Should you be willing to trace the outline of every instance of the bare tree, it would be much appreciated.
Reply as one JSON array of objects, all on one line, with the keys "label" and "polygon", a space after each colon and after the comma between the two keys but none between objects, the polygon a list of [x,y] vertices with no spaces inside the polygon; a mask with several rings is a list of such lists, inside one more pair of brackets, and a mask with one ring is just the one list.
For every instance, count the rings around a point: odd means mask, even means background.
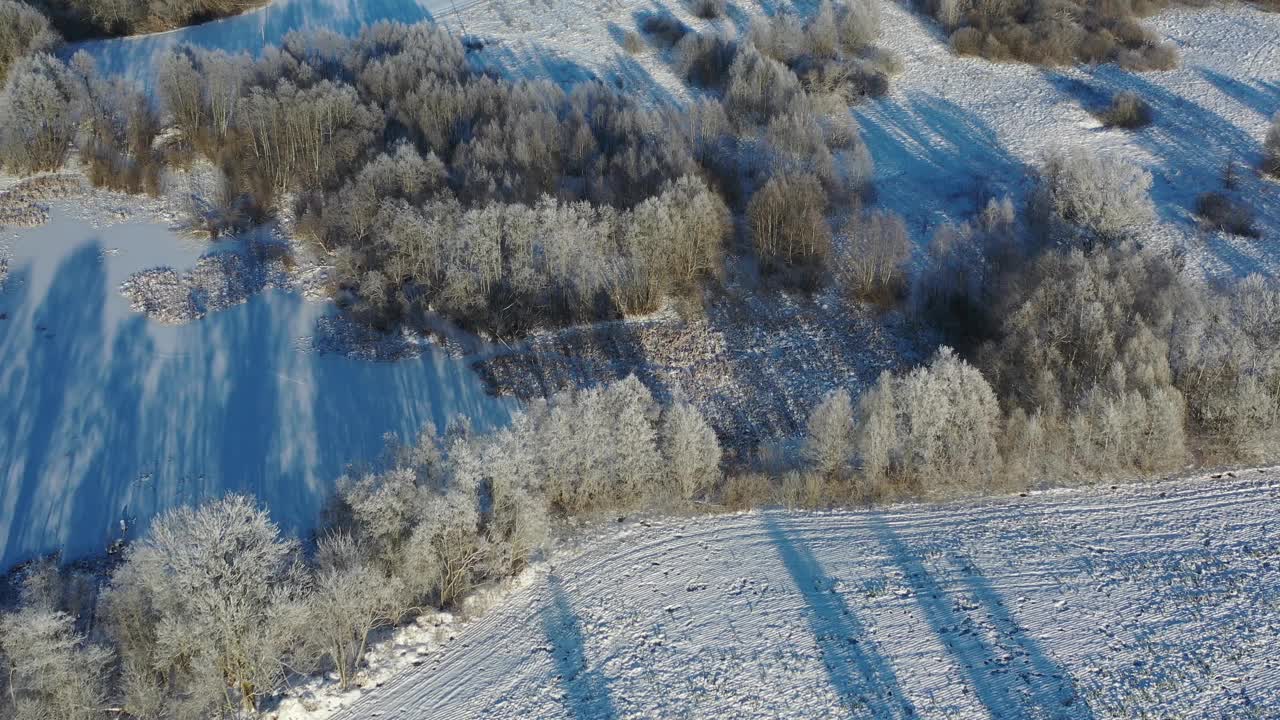
[{"label": "bare tree", "polygon": [[773,177],[752,197],[747,213],[753,242],[762,261],[768,265],[782,267],[813,265],[821,266],[830,254],[831,246],[830,230],[825,217],[826,197],[821,184],[815,176],[806,174]]},{"label": "bare tree", "polygon": [[897,215],[886,212],[873,212],[851,220],[845,229],[847,240],[837,259],[837,277],[845,290],[860,299],[889,300],[898,296],[906,287],[906,265],[911,256],[911,246],[904,221]]},{"label": "bare tree", "polygon": [[398,577],[385,575],[371,563],[357,541],[347,534],[337,532],[322,539],[317,547],[316,568],[313,573],[311,589],[306,598],[308,641],[315,646],[317,652],[326,656],[338,674],[340,689],[348,689],[364,657],[370,635],[376,629],[394,624],[401,618],[402,581]]}]

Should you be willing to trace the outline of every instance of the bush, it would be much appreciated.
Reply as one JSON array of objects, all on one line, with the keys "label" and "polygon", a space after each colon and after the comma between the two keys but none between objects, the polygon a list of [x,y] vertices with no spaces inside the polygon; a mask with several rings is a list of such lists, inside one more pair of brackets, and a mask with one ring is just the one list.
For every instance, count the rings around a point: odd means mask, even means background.
[{"label": "bush", "polygon": [[698,17],[704,19],[715,19],[721,17],[725,14],[727,4],[726,0],[692,0],[691,5],[692,12]]},{"label": "bush", "polygon": [[237,14],[265,4],[267,0],[34,0],[34,4],[43,9],[68,36],[78,39],[100,36],[114,36],[163,31]]},{"label": "bush", "polygon": [[208,713],[216,709],[256,711],[262,699],[277,691],[284,680],[284,664],[302,628],[300,594],[305,585],[296,542],[284,539],[268,514],[247,497],[232,496],[196,509],[180,508],[156,518],[147,537],[131,547],[124,564],[114,572],[104,611],[124,660],[135,667],[152,669],[154,682],[167,693],[190,696]]},{"label": "bush", "polygon": [[1105,126],[1129,129],[1138,129],[1150,125],[1153,119],[1151,108],[1138,94],[1131,91],[1125,91],[1117,94],[1113,97],[1109,107],[1097,113],[1097,117]]},{"label": "bush", "polygon": [[47,19],[36,10],[25,3],[17,0],[0,0],[0,88],[4,85],[9,69],[18,61],[27,55],[50,52],[62,42],[57,32],[51,28]]},{"label": "bush", "polygon": [[1280,178],[1280,114],[1277,114],[1267,134],[1265,141],[1265,151],[1263,165],[1263,171],[1275,177]]},{"label": "bush", "polygon": [[661,47],[666,48],[672,48],[692,30],[687,25],[669,13],[665,12],[658,12],[645,15],[640,21],[639,26],[641,31]]},{"label": "bush", "polygon": [[960,490],[990,490],[1000,476],[1001,464],[997,443],[1003,423],[996,395],[981,373],[944,346],[929,364],[898,377],[886,372],[860,401],[854,434],[864,485],[860,492],[868,497],[903,491],[948,493]]},{"label": "bush", "polygon": [[[1171,45],[1164,43],[1137,22],[1133,3],[1102,3],[1083,0],[1060,0],[1049,5],[1030,7],[1022,4],[997,0],[962,2],[955,0],[925,0],[925,8],[951,35],[951,46],[957,54],[978,56],[995,61],[1016,61],[1047,65],[1112,62],[1131,70],[1167,70],[1177,66],[1179,56]],[[1154,12],[1166,3],[1158,0],[1143,12]]]},{"label": "bush", "polygon": [[113,658],[109,648],[90,643],[75,628],[75,619],[64,612],[35,603],[0,616],[0,651],[5,661],[7,691],[0,707],[7,706],[14,720],[93,720],[102,716],[101,708],[106,706],[107,683]]},{"label": "bush", "polygon": [[847,390],[839,389],[827,394],[809,416],[805,436],[804,456],[809,465],[820,478],[837,481],[846,479],[850,473],[854,459],[855,445],[853,403]]},{"label": "bush", "polygon": [[1090,155],[1076,151],[1050,153],[1039,173],[1039,182],[1032,200],[1032,220],[1051,241],[1087,248],[1098,244],[1113,245],[1133,237],[1141,226],[1154,221],[1155,211],[1149,193],[1152,182],[1150,173],[1128,162]]},{"label": "bush", "polygon": [[623,41],[623,46],[628,54],[635,55],[643,51],[643,42],[640,34],[634,31],[629,30],[624,34]]},{"label": "bush", "polygon": [[851,220],[845,230],[846,243],[836,257],[836,277],[843,290],[858,299],[887,303],[899,297],[905,291],[907,264],[911,256],[911,245],[904,221],[897,215],[885,212],[874,212]]},{"label": "bush", "polygon": [[76,131],[78,119],[72,78],[64,66],[50,55],[34,55],[21,61],[12,68],[0,99],[0,166],[19,175],[56,170],[63,165]]},{"label": "bush", "polygon": [[779,175],[771,179],[751,199],[747,212],[751,237],[758,256],[765,267],[775,270],[798,268],[808,272],[800,277],[811,282],[824,265],[831,252],[831,235],[826,219],[826,197],[820,181],[812,174]]},{"label": "bush", "polygon": [[840,41],[846,49],[853,51],[866,49],[880,38],[882,22],[880,6],[877,0],[853,0],[841,5],[837,11],[838,33]]},{"label": "bush", "polygon": [[660,434],[662,453],[675,488],[674,497],[686,502],[704,495],[716,487],[721,478],[721,463],[722,451],[716,434],[696,407],[687,402],[677,402],[664,409]]},{"label": "bush", "polygon": [[737,53],[737,46],[733,41],[723,36],[712,34],[688,33],[676,46],[678,71],[685,80],[695,86],[704,88],[723,89],[729,81],[729,74]]},{"label": "bush", "polygon": [[1261,236],[1256,226],[1254,212],[1249,206],[1235,200],[1221,192],[1209,192],[1198,196],[1195,211],[1202,227],[1207,230],[1224,232],[1235,235],[1254,238]]},{"label": "bush", "polygon": [[730,69],[729,82],[725,95],[725,109],[736,122],[755,127],[767,124],[773,118],[790,111],[794,111],[801,102],[804,94],[798,79],[784,64],[759,52],[751,45],[738,52]]}]

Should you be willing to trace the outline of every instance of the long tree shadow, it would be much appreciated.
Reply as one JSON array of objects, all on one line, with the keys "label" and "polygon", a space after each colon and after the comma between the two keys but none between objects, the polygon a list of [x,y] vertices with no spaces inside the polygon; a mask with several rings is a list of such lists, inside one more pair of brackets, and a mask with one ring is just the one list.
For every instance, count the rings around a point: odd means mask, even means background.
[{"label": "long tree shadow", "polygon": [[[1069,675],[1049,657],[1034,639],[1027,637],[990,584],[970,566],[961,575],[968,597],[949,592],[926,568],[919,554],[903,541],[881,515],[873,514],[869,525],[890,557],[903,572],[915,598],[932,630],[963,674],[968,685],[993,719],[1048,718],[1091,720],[1094,714],[1077,692]],[[974,620],[975,615],[998,628],[999,645],[984,639]]]},{"label": "long tree shadow", "polygon": [[573,717],[579,720],[611,720],[618,716],[609,693],[608,680],[599,671],[590,669],[585,655],[584,638],[579,622],[559,577],[552,575],[547,579],[552,601],[542,612],[543,629],[551,648],[552,659],[558,674],[557,678],[565,694],[566,703]]},{"label": "long tree shadow", "polygon": [[1028,169],[1006,149],[995,129],[981,117],[946,98],[927,93],[911,92],[904,97],[888,96],[853,108],[876,165],[876,190],[882,205],[904,214],[918,244],[924,245],[935,227],[942,222],[967,220],[982,209],[988,199],[1008,195],[1018,198],[1028,189]]},{"label": "long tree shadow", "polygon": [[[1280,204],[1267,201],[1271,195],[1266,181],[1250,169],[1260,165],[1263,155],[1263,136],[1242,126],[1239,118],[1221,114],[1217,109],[1158,84],[1145,77],[1109,66],[1089,70],[1084,80],[1045,70],[1045,79],[1066,94],[1076,98],[1086,110],[1096,111],[1104,107],[1113,95],[1126,91],[1136,93],[1152,108],[1154,123],[1127,135],[1126,140],[1152,155],[1153,188],[1151,193],[1161,218],[1168,223],[1196,227],[1195,209],[1198,196],[1207,192],[1226,192],[1257,211],[1257,226],[1268,240],[1280,224]],[[1238,243],[1221,236],[1205,235],[1205,249],[1240,277],[1254,272],[1269,273],[1279,259],[1270,245],[1253,242]],[[1247,84],[1211,71],[1201,71],[1204,80],[1245,107],[1262,115],[1275,86],[1262,82]],[[1229,164],[1234,167],[1234,189],[1224,182]],[[1121,132],[1103,128],[1100,133]]]},{"label": "long tree shadow", "polygon": [[916,710],[903,691],[889,660],[878,652],[872,639],[853,611],[833,588],[833,583],[808,547],[801,541],[788,534],[775,513],[765,513],[764,520],[770,537],[805,603],[809,625],[818,644],[830,683],[851,715],[869,712],[874,718],[908,718],[916,716]]}]

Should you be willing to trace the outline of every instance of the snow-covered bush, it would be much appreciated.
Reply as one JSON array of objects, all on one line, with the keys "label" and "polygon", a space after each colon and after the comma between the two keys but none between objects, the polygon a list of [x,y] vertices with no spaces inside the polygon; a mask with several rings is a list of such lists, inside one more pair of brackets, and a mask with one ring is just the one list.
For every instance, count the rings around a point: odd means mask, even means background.
[{"label": "snow-covered bush", "polygon": [[107,647],[88,642],[75,628],[75,618],[61,611],[34,604],[0,616],[0,661],[4,664],[7,688],[0,705],[8,710],[5,716],[20,720],[95,720],[102,717],[108,695],[107,684],[113,655]]},{"label": "snow-covered bush", "polygon": [[1137,18],[1163,7],[1165,0],[1141,3],[1141,13],[1135,3],[1099,3],[1080,0],[1064,0],[1030,11],[1024,4],[1002,0],[926,0],[924,7],[951,35],[952,48],[959,54],[980,56],[995,61],[1016,61],[1048,65],[1067,65],[1079,62],[1090,63],[1113,62],[1132,70],[1167,70],[1178,66],[1177,50],[1137,22]]},{"label": "snow-covered bush", "polygon": [[884,302],[897,298],[905,289],[907,264],[911,256],[911,244],[904,221],[895,214],[887,212],[874,212],[852,219],[844,228],[845,242],[836,256],[836,277],[842,289],[856,298]]},{"label": "snow-covered bush", "polygon": [[785,64],[757,50],[755,45],[749,45],[739,50],[729,71],[729,79],[724,101],[727,112],[735,122],[748,124],[753,127],[767,124],[771,119],[786,112],[797,109],[803,101],[804,92],[796,76]]},{"label": "snow-covered bush", "polygon": [[639,25],[641,31],[662,47],[667,48],[673,47],[691,31],[690,27],[668,12],[662,11],[648,14],[641,18]]},{"label": "snow-covered bush", "polygon": [[274,521],[249,498],[234,495],[200,507],[175,509],[155,519],[147,536],[130,547],[125,563],[113,573],[111,585],[104,598],[104,615],[124,661],[129,667],[150,669],[152,681],[178,702],[209,713],[221,707],[229,712],[256,710],[261,700],[278,690],[285,678],[286,659],[295,651],[306,618],[301,596],[306,585],[297,542],[283,538]]},{"label": "snow-covered bush", "polygon": [[1277,114],[1274,119],[1265,139],[1264,171],[1275,177],[1280,177],[1280,114]]},{"label": "snow-covered bush", "polygon": [[966,346],[976,339],[980,341],[988,336],[995,321],[993,315],[1003,277],[1020,269],[1033,248],[1018,232],[1016,212],[1011,199],[990,200],[980,216],[958,226],[944,225],[936,231],[927,249],[924,266],[914,279],[910,292],[913,311],[943,331],[956,346]]},{"label": "snow-covered bush", "polygon": [[693,13],[698,17],[709,20],[722,17],[726,12],[727,0],[691,0],[690,6]]},{"label": "snow-covered bush", "polygon": [[1197,197],[1195,212],[1200,221],[1201,226],[1207,230],[1224,232],[1244,237],[1258,237],[1260,233],[1255,224],[1254,210],[1248,205],[1233,198],[1229,194],[1218,192],[1208,192]]},{"label": "snow-covered bush", "polygon": [[1133,163],[1106,157],[1096,156],[1076,150],[1051,152],[1046,158],[1039,174],[1039,183],[1032,200],[1032,219],[1050,240],[1067,245],[1088,248],[1098,245],[1113,245],[1135,237],[1144,225],[1155,221],[1155,209],[1149,193],[1153,182],[1150,173]]},{"label": "snow-covered bush", "polygon": [[4,84],[10,67],[26,55],[51,52],[62,40],[56,31],[50,27],[47,18],[25,2],[18,0],[0,0],[0,87]]},{"label": "snow-covered bush", "polygon": [[708,33],[688,33],[676,46],[676,66],[679,73],[689,83],[700,88],[721,89],[727,85],[731,68],[737,55],[737,46],[734,41],[720,34]]},{"label": "snow-covered bush", "polygon": [[1171,364],[1175,383],[1186,397],[1188,427],[1210,451],[1211,458],[1230,461],[1268,462],[1280,457],[1280,285],[1255,274],[1208,295],[1203,302],[1184,305],[1171,348]]},{"label": "snow-covered bush", "polygon": [[804,454],[809,465],[819,477],[832,480],[846,479],[854,460],[855,443],[854,428],[854,406],[850,395],[846,389],[838,389],[827,394],[810,415],[807,423]]},{"label": "snow-covered bush", "polygon": [[859,404],[855,429],[856,445],[862,467],[863,493],[874,496],[899,489],[937,493],[991,488],[999,477],[1001,461],[997,447],[1003,420],[996,395],[979,370],[965,362],[947,348],[942,348],[929,364],[900,377],[885,372],[875,387],[865,394]]},{"label": "snow-covered bush", "polygon": [[1153,113],[1149,104],[1139,95],[1132,91],[1123,91],[1113,96],[1110,105],[1105,109],[1097,113],[1098,118],[1105,126],[1129,129],[1139,129],[1150,124],[1153,119]]},{"label": "snow-covered bush", "polygon": [[0,167],[17,174],[28,174],[59,169],[64,162],[77,129],[78,117],[73,81],[69,72],[57,59],[49,55],[37,54],[21,60],[12,67],[0,97]]},{"label": "snow-covered bush", "polygon": [[370,635],[374,630],[398,622],[402,613],[402,579],[379,572],[359,543],[346,533],[335,533],[320,539],[316,552],[316,567],[312,575],[310,591],[306,595],[306,640],[313,657],[323,657],[338,674],[340,688],[346,690],[363,659]]},{"label": "snow-covered bush", "polygon": [[831,234],[826,218],[826,194],[819,179],[811,174],[779,175],[771,179],[752,197],[747,211],[750,234],[758,256],[764,265],[775,270],[799,268],[814,272],[823,267],[831,252]]},{"label": "snow-covered bush", "polygon": [[722,449],[715,432],[695,406],[685,401],[676,401],[664,410],[660,432],[661,448],[675,492],[675,497],[682,501],[690,501],[712,490],[720,482]]},{"label": "snow-covered bush", "polygon": [[63,24],[81,34],[113,36],[162,31],[239,13],[264,4],[269,0],[35,0],[37,4],[46,10],[56,23]]}]

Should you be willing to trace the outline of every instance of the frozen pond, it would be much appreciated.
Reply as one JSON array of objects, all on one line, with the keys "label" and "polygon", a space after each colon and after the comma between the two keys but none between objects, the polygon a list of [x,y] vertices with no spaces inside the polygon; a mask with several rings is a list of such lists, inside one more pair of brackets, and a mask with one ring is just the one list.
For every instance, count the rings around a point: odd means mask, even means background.
[{"label": "frozen pond", "polygon": [[0,467],[0,542],[3,566],[62,547],[70,557],[98,552],[120,535],[120,521],[128,517],[137,531],[157,511],[230,491],[251,492],[267,503],[276,519],[294,531],[308,528],[346,464],[376,456],[388,431],[411,437],[429,419],[442,429],[451,415],[464,414],[482,428],[508,419],[513,403],[487,396],[467,361],[438,351],[395,363],[377,363],[298,350],[298,338],[312,334],[316,319],[333,308],[284,291],[269,291],[233,308],[185,326],[163,326],[131,311],[118,286],[134,271],[159,265],[188,269],[209,246],[176,236],[159,224],[132,223],[97,229],[56,210],[47,225],[2,240],[11,247],[10,276],[0,299]]}]

